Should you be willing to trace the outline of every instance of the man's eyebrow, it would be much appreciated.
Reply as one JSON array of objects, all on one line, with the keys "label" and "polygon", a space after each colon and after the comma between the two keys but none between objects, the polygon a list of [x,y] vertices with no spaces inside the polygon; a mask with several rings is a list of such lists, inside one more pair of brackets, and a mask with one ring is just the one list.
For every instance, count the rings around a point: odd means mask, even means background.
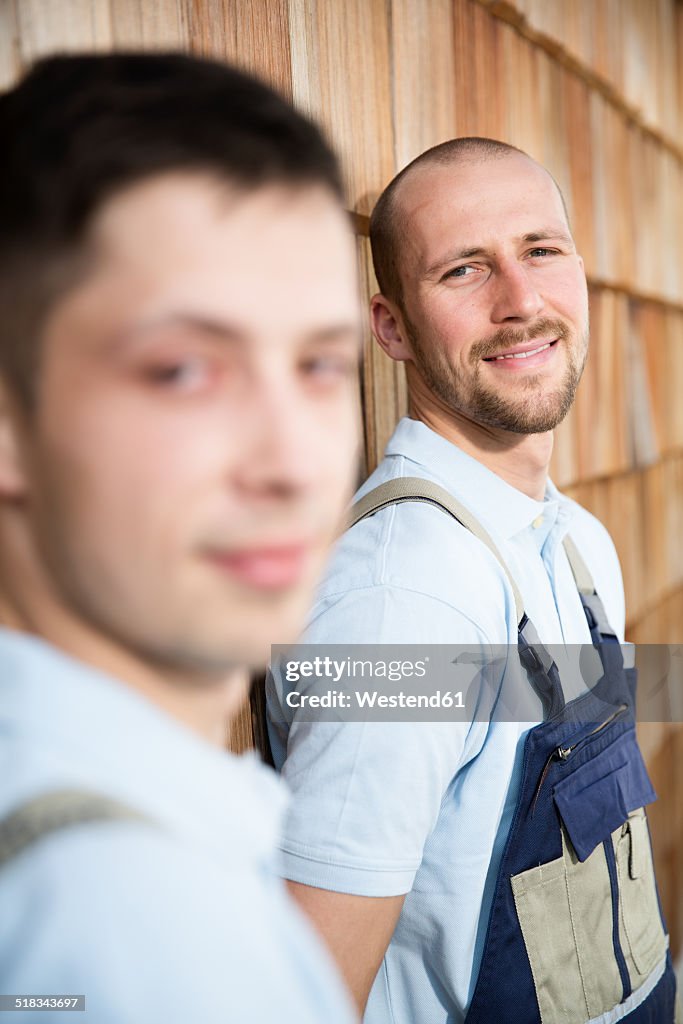
[{"label": "man's eyebrow", "polygon": [[[218,341],[236,344],[245,344],[249,336],[249,331],[238,325],[229,321],[191,313],[177,312],[149,318],[127,326],[118,333],[113,340],[114,345],[126,344],[164,330],[189,330],[197,334],[204,334]],[[358,340],[360,333],[358,325],[350,321],[346,322],[341,321],[302,332],[302,339],[307,342],[322,343],[329,343],[351,337]]]},{"label": "man's eyebrow", "polygon": [[221,339],[238,341],[244,337],[244,332],[236,325],[229,322],[191,313],[179,312],[173,312],[142,319],[136,322],[131,322],[120,330],[114,339],[115,344],[128,343],[154,333],[166,330],[188,329],[196,333],[207,334]]},{"label": "man's eyebrow", "polygon": [[[490,255],[492,250],[482,246],[475,246],[454,250],[428,267],[424,274],[425,278],[430,278],[450,265],[464,259],[468,259]],[[535,242],[553,240],[560,241],[573,246],[575,241],[562,228],[548,227],[529,232],[519,237],[517,242]]]},{"label": "man's eyebrow", "polygon": [[574,242],[573,238],[564,230],[551,227],[528,233],[521,237],[521,241],[531,242],[551,240],[556,240],[564,242],[573,246]]},{"label": "man's eyebrow", "polygon": [[424,273],[424,277],[429,278],[435,275],[440,271],[450,265],[463,259],[468,259],[488,254],[489,251],[483,247],[472,247],[452,251],[429,266]]}]

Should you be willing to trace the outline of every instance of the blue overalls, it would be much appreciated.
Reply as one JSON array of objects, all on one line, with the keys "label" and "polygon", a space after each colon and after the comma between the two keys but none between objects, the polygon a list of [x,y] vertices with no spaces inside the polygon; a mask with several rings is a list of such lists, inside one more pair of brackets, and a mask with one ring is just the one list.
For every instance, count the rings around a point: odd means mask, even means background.
[{"label": "blue overalls", "polygon": [[568,537],[564,545],[578,586],[593,642],[599,655],[603,673],[591,690],[565,705],[558,670],[525,614],[520,593],[492,539],[470,513],[445,490],[421,478],[400,478],[379,486],[355,504],[352,524],[391,504],[413,499],[436,505],[478,536],[499,560],[513,588],[518,611],[518,651],[530,682],[543,705],[544,720],[525,737],[522,777],[512,822],[497,876],[481,964],[465,1024],[606,1024],[626,1018],[630,1024],[673,1024],[676,1012],[676,984],[655,880],[645,806],[656,799],[635,736],[636,669],[624,668],[622,652],[582,558]]}]

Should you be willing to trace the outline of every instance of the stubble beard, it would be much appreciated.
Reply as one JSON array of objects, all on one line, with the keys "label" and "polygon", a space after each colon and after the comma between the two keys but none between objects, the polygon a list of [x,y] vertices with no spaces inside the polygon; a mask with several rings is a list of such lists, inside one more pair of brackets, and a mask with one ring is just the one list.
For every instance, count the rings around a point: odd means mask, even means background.
[{"label": "stubble beard", "polygon": [[[566,416],[573,403],[586,361],[588,344],[588,324],[580,335],[573,333],[563,321],[545,317],[525,331],[508,327],[502,328],[493,335],[472,345],[468,358],[473,371],[469,374],[451,364],[442,349],[430,351],[419,341],[417,330],[404,313],[404,321],[415,358],[416,367],[431,392],[449,408],[475,422],[488,427],[520,434],[542,433],[554,429]],[[566,354],[565,372],[560,382],[548,392],[545,375],[530,373],[521,380],[515,380],[515,395],[506,395],[500,385],[497,389],[482,379],[484,371],[482,360],[538,338],[556,337]]]}]

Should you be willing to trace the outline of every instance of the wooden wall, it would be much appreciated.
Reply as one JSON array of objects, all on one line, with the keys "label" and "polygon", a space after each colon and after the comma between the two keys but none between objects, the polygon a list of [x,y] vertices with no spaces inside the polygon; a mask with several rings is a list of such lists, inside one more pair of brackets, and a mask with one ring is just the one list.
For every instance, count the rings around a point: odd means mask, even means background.
[{"label": "wooden wall", "polygon": [[[552,470],[556,482],[600,517],[612,532],[625,570],[629,638],[640,643],[680,643],[683,632],[683,288],[683,4],[676,0],[163,0],[0,0],[0,85],[9,84],[35,57],[57,50],[171,47],[233,60],[261,74],[323,122],[346,164],[349,205],[356,215],[363,288],[373,292],[366,219],[379,192],[392,175],[426,147],[456,135],[490,135],[522,147],[548,167],[562,186],[591,287],[592,351],[574,410],[558,430]],[[659,871],[675,948],[683,941],[683,866],[675,848],[683,849],[683,732],[676,725],[644,725],[642,740],[660,797],[652,816]],[[368,333],[362,381],[369,469],[374,466],[406,401],[402,370],[372,345]],[[238,747],[248,741],[249,724],[245,716],[232,737]]]}]

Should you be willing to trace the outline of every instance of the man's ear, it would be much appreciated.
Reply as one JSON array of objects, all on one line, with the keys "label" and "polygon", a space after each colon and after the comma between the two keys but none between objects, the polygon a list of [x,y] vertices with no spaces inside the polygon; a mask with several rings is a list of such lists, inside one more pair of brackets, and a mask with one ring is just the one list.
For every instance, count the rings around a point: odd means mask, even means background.
[{"label": "man's ear", "polygon": [[21,416],[16,402],[2,377],[0,375],[0,498],[15,498],[24,494],[27,487],[20,435]]},{"label": "man's ear", "polygon": [[379,345],[389,357],[397,361],[404,361],[413,359],[413,354],[406,338],[406,333],[401,315],[396,306],[380,293],[371,298],[370,309],[372,331]]}]

